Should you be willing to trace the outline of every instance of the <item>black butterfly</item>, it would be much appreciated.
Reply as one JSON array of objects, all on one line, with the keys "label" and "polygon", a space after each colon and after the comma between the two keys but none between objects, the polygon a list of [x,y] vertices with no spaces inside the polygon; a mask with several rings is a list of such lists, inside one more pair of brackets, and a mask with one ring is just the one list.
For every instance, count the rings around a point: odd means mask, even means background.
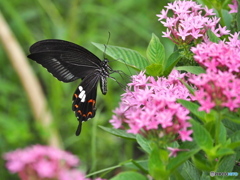
[{"label": "black butterfly", "polygon": [[96,56],[92,53],[86,49],[80,46],[70,42],[61,40],[50,39],[37,42],[30,47],[30,52],[31,54],[27,57],[35,61],[43,66],[59,80],[65,82],[71,82],[80,78],[82,81],[76,90],[73,96],[72,110],[74,111],[79,123],[76,133],[77,137],[81,131],[82,121],[86,121],[90,118],[92,118],[95,116],[96,108],[97,85],[100,80],[100,84],[101,90],[104,95],[107,93],[107,77],[113,78],[108,75],[114,72],[108,64],[107,58],[102,61]]}]

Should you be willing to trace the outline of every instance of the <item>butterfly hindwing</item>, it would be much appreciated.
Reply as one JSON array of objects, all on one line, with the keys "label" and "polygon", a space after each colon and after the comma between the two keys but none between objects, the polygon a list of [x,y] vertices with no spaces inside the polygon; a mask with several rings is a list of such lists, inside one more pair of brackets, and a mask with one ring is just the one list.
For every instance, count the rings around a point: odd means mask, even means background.
[{"label": "butterfly hindwing", "polygon": [[73,96],[72,109],[75,113],[75,115],[77,118],[79,122],[79,125],[77,130],[76,135],[80,135],[79,134],[81,130],[81,124],[82,122],[94,117],[95,115],[96,108],[95,108],[97,93],[97,85],[100,77],[101,77],[99,72],[96,69],[95,72],[91,74],[90,74],[86,77],[83,80],[77,88]]},{"label": "butterfly hindwing", "polygon": [[[81,132],[81,126],[82,122],[94,117],[95,115],[96,109],[95,105],[96,105],[97,86],[93,88],[91,92],[86,95],[80,84],[79,86],[74,94],[74,98],[72,108],[75,113],[75,115],[77,118],[79,122],[79,125],[76,132],[77,137]],[[76,92],[80,94],[77,96]],[[84,99],[84,102],[81,101]],[[82,92],[82,96],[81,94]],[[80,91],[81,90],[83,91]],[[85,97],[82,97],[83,96]]]}]

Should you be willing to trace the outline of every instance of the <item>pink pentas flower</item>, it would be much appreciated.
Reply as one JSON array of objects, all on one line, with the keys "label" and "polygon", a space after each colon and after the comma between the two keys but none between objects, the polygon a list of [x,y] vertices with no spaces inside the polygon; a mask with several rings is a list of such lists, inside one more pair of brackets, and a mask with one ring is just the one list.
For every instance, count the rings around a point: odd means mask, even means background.
[{"label": "pink pentas flower", "polygon": [[[166,32],[163,32],[163,37],[167,37],[175,43],[179,45],[182,44],[190,44],[193,40],[201,38],[204,39],[207,35],[207,31],[210,30],[218,37],[224,35],[229,34],[230,30],[226,30],[226,27],[220,27],[222,26],[216,27],[220,19],[215,16],[213,9],[209,9],[200,5],[193,1],[181,1],[177,0],[165,6],[166,10],[162,10],[159,14],[155,15],[160,18],[158,20],[167,28]],[[172,15],[170,18],[170,10]]]},{"label": "pink pentas flower", "polygon": [[73,170],[79,165],[79,159],[75,156],[67,152],[51,147],[39,145],[35,145],[24,149],[18,149],[12,152],[9,152],[4,155],[4,159],[7,161],[6,164],[7,169],[12,173],[19,173],[20,178],[24,180],[34,178],[41,179],[64,179],[63,177],[69,176],[75,178],[67,178],[72,179],[87,180],[82,173],[77,170]]},{"label": "pink pentas flower", "polygon": [[227,39],[230,40],[225,43],[227,44],[231,47],[238,48],[236,49],[240,49],[240,43],[239,36],[240,32],[235,32],[234,34],[230,34],[230,37]]},{"label": "pink pentas flower", "polygon": [[230,9],[229,13],[237,13],[238,11],[238,1],[236,0],[232,0],[232,4],[227,5],[229,6],[231,10]]},{"label": "pink pentas flower", "polygon": [[185,138],[188,136],[179,136],[179,132],[183,130],[189,132],[189,136],[192,132],[187,129],[192,125],[188,122],[189,116],[188,117],[189,111],[175,101],[180,98],[182,99],[189,100],[190,95],[186,87],[181,83],[180,78],[184,78],[186,74],[181,74],[174,69],[168,78],[160,77],[156,79],[153,77],[147,77],[144,72],[140,72],[140,74],[132,76],[132,82],[128,84],[128,87],[126,91],[122,96],[121,102],[118,108],[117,107],[114,111],[115,114],[110,121],[114,128],[118,128],[127,129],[127,132],[135,134],[140,133],[146,133],[153,131],[164,132],[166,135],[177,136],[184,141],[187,140],[192,140],[189,138]]}]

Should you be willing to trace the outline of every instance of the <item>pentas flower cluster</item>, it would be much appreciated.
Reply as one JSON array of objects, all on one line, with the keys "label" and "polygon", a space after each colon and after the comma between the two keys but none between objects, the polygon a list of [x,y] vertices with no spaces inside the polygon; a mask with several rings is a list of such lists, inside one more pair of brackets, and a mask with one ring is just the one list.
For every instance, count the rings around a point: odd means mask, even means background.
[{"label": "pentas flower cluster", "polygon": [[191,126],[188,121],[189,117],[188,115],[189,111],[178,103],[175,102],[177,98],[188,100],[189,95],[190,95],[186,87],[181,83],[179,79],[184,77],[186,74],[181,74],[174,69],[168,78],[161,77],[156,80],[152,77],[147,77],[142,71],[140,74],[132,76],[132,82],[128,84],[129,88],[122,96],[120,107],[115,109],[114,112],[115,114],[110,121],[114,128],[120,128],[127,129],[127,132],[135,134],[140,133],[146,135],[152,132],[158,132],[158,137],[171,137],[171,140],[177,137],[183,141],[190,141],[193,139],[190,137],[192,130],[187,129]]},{"label": "pentas flower cluster", "polygon": [[214,43],[210,42],[202,43],[191,49],[194,54],[194,58],[200,65],[206,69],[206,74],[202,74],[197,77],[197,76],[190,78],[190,82],[192,82],[198,89],[195,93],[193,99],[198,101],[201,105],[200,110],[204,110],[207,112],[214,108],[217,109],[221,108],[226,107],[233,111],[240,107],[240,40],[238,40],[239,33],[236,33],[229,38],[229,42],[220,41],[219,43]]},{"label": "pentas flower cluster", "polygon": [[200,104],[201,106],[199,109],[200,111],[203,110],[209,113],[211,109],[216,109],[220,110],[221,108],[226,107],[233,111],[240,107],[240,79],[236,79],[236,76],[229,72],[220,72],[222,71],[213,72],[208,70],[205,74],[201,74],[190,79],[189,81],[193,83],[198,89],[194,94],[192,97],[193,100],[197,100]]},{"label": "pentas flower cluster", "polygon": [[12,173],[18,173],[19,177],[23,180],[34,179],[42,180],[46,179],[51,180],[51,179],[66,180],[74,179],[79,180],[91,180],[87,178],[86,179],[84,174],[75,168],[79,165],[79,159],[75,156],[67,152],[51,147],[39,145],[35,145],[24,149],[19,149],[12,152],[9,152],[4,155],[4,159],[7,161],[6,164],[7,169]]},{"label": "pentas flower cluster", "polygon": [[[167,32],[163,32],[163,37],[166,37],[172,40],[175,44],[179,45],[184,44],[190,44],[193,40],[201,38],[201,39],[205,38],[207,30],[210,30],[218,37],[229,33],[229,30],[226,30],[226,27],[217,26],[220,19],[215,16],[211,17],[215,14],[212,9],[208,9],[207,7],[203,7],[195,2],[191,1],[180,1],[178,0],[165,6],[166,10],[163,9],[160,14],[157,14],[158,20],[167,28]],[[169,11],[172,11],[172,17],[168,17]]]},{"label": "pentas flower cluster", "polygon": [[204,68],[214,72],[221,71],[227,71],[234,74],[238,76],[239,79],[240,75],[240,40],[238,40],[239,33],[236,33],[229,38],[229,42],[220,41],[219,43],[208,42],[199,44],[195,47],[192,47],[191,50],[194,54],[194,59]]}]

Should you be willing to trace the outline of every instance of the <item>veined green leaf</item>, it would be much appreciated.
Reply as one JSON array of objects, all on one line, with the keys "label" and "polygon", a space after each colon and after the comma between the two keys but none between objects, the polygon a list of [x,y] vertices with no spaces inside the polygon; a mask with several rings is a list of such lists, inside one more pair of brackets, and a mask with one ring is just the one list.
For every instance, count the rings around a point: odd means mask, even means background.
[{"label": "veined green leaf", "polygon": [[163,74],[163,69],[162,65],[158,64],[152,64],[148,66],[147,65],[146,70],[147,74],[153,76],[162,76]]},{"label": "veined green leaf", "polygon": [[186,100],[180,99],[178,99],[177,102],[178,102],[188,109],[188,110],[199,118],[202,122],[206,122],[205,119],[205,118],[207,114],[205,111],[199,111],[198,108],[199,110],[199,105],[196,104],[192,102]]},{"label": "veined green leaf", "polygon": [[151,148],[149,142],[150,141],[138,134],[136,136],[136,139],[138,143],[144,151],[148,153],[149,155],[151,152]]},{"label": "veined green leaf", "polygon": [[167,164],[167,169],[171,171],[173,171],[178,167],[188,160],[188,159],[199,151],[199,149],[193,149],[195,150],[184,151],[186,152],[182,151],[184,152],[179,152],[177,156],[171,159],[170,160],[168,166]]},{"label": "veined green leaf", "polygon": [[169,160],[168,156],[168,152],[165,150],[161,149],[156,146],[154,146],[149,156],[149,166],[148,164],[149,169],[149,173],[154,179],[158,179],[158,177],[161,177],[161,179],[167,179],[170,173],[170,171],[166,169],[166,164],[168,164],[168,160]]},{"label": "veined green leaf", "polygon": [[193,120],[191,120],[191,121],[193,132],[194,139],[198,145],[200,147],[205,151],[210,151],[213,147],[213,140],[210,134],[205,128],[204,126],[197,122]]},{"label": "veined green leaf", "polygon": [[149,64],[146,58],[139,53],[137,51],[122,47],[116,46],[107,45],[107,48],[105,48],[105,45],[103,44],[95,43],[91,43],[99,49],[104,52],[106,50],[106,54],[114,59],[118,60],[118,61],[128,65],[138,70],[145,70],[146,66],[150,65]]},{"label": "veined green leaf", "polygon": [[232,154],[234,155],[231,155],[223,157],[223,158],[220,163],[219,168],[218,166],[217,172],[233,172],[233,170],[235,163],[236,158],[236,154]]},{"label": "veined green leaf", "polygon": [[152,34],[152,37],[148,46],[147,51],[147,57],[150,63],[154,63],[159,64],[163,66],[164,65],[165,57],[165,51],[164,47],[157,36],[154,34]]},{"label": "veined green leaf", "polygon": [[134,134],[128,133],[126,131],[118,129],[110,128],[102,126],[99,126],[100,128],[110,133],[111,134],[115,135],[116,136],[128,139],[135,140],[136,138],[136,136]]},{"label": "veined green leaf", "polygon": [[198,75],[198,74],[205,73],[205,71],[202,67],[198,66],[178,66],[180,67],[175,67],[176,70],[185,71],[190,72],[190,73]]},{"label": "veined green leaf", "polygon": [[211,30],[208,30],[207,33],[210,40],[212,42],[218,43],[220,40],[220,38],[215,35]]},{"label": "veined green leaf", "polygon": [[171,56],[167,59],[164,69],[164,76],[168,76],[174,67],[180,59],[180,57],[179,50],[176,51],[170,55]]}]

